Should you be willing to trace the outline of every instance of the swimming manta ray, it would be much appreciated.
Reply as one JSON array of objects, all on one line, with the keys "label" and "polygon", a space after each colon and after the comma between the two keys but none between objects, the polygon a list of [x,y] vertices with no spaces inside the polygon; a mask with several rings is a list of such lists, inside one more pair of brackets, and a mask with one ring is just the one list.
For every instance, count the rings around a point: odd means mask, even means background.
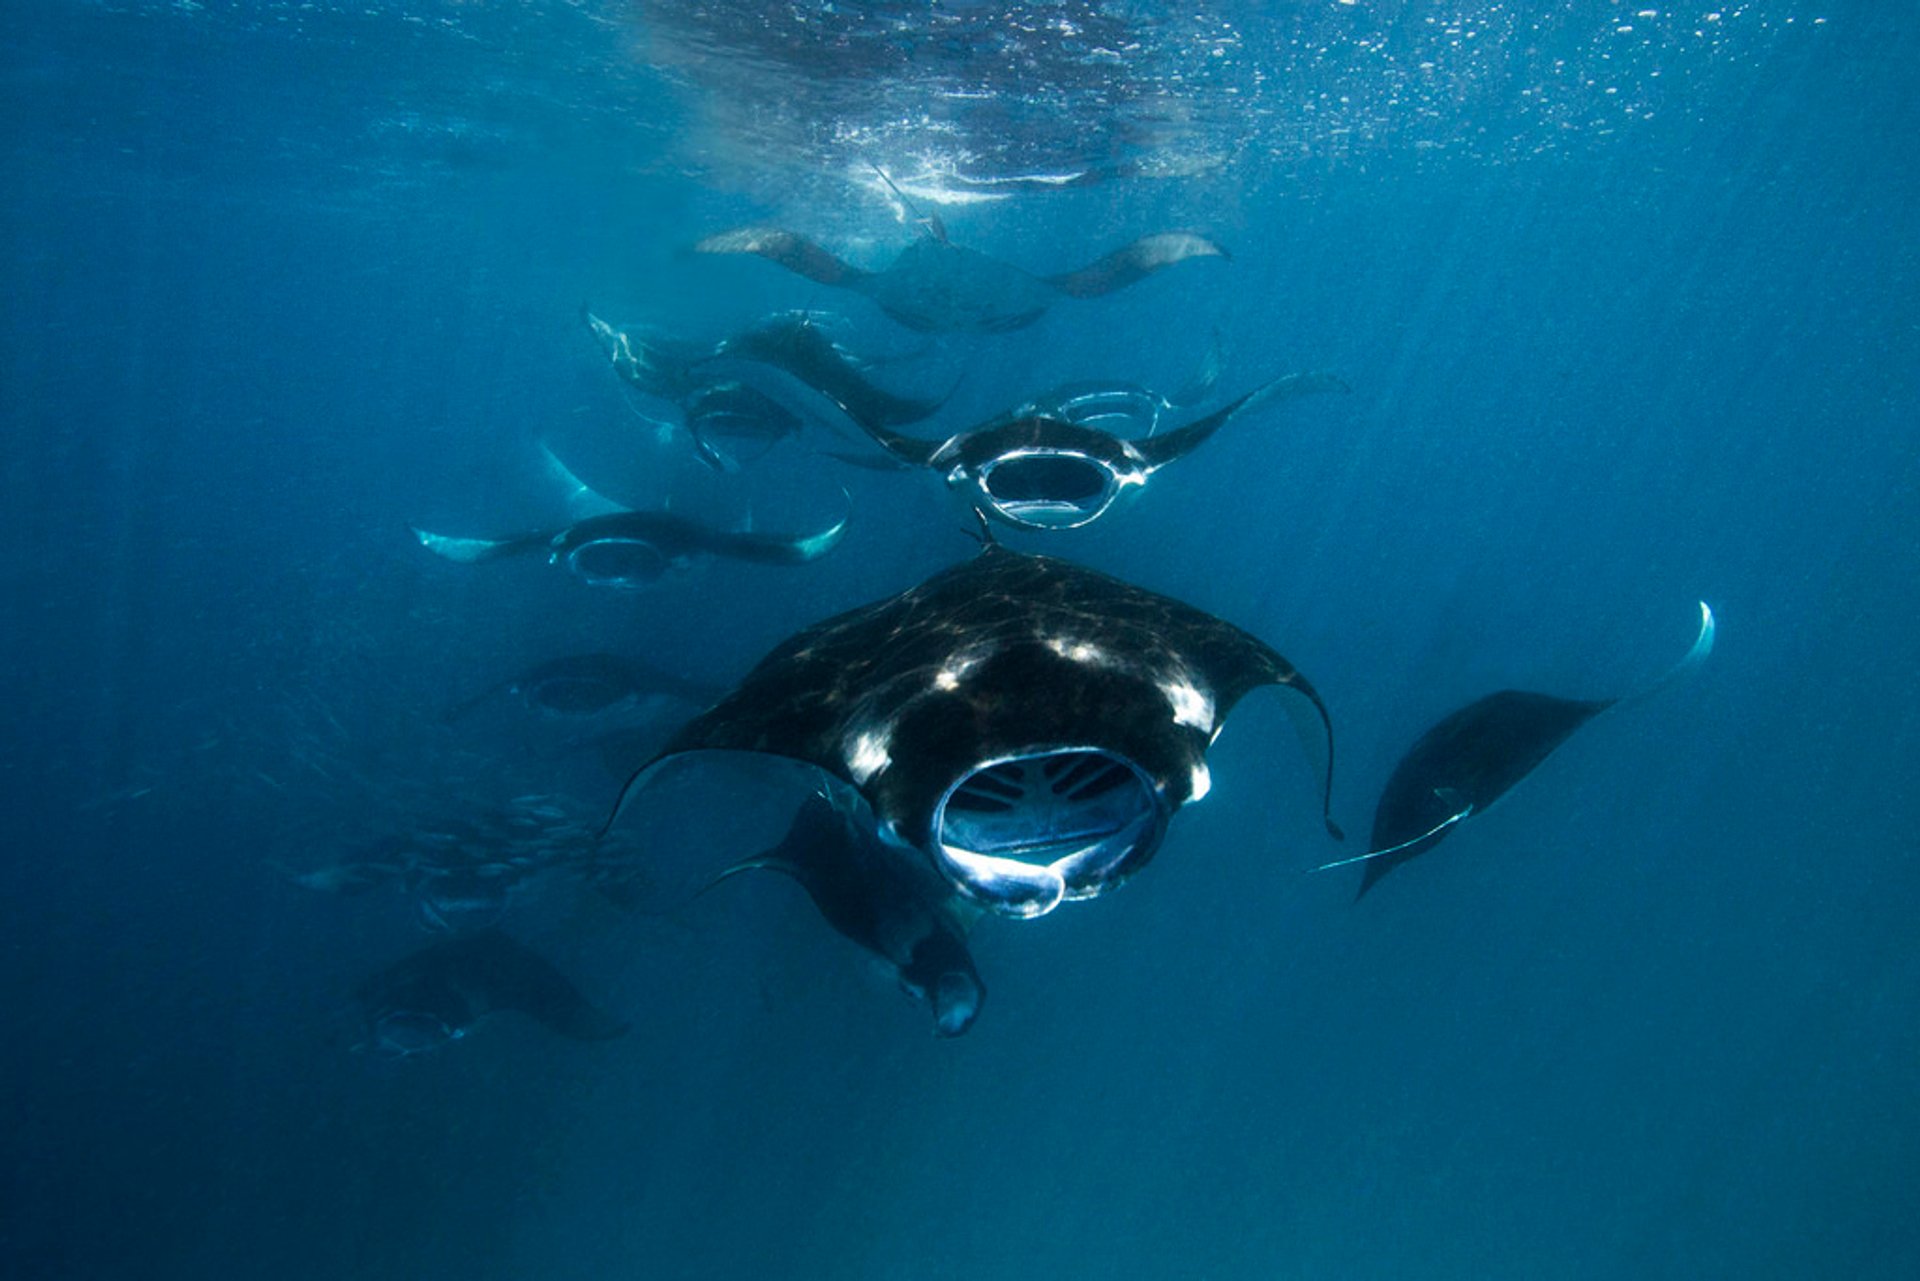
[{"label": "swimming manta ray", "polygon": [[717,699],[720,689],[668,673],[640,660],[610,653],[591,653],[553,658],[492,684],[449,709],[442,718],[449,723],[460,719],[488,700],[505,693],[517,697],[531,712],[554,717],[592,717],[655,696],[703,706]]},{"label": "swimming manta ray", "polygon": [[779,314],[708,347],[641,329],[619,330],[582,307],[581,317],[619,376],[643,399],[642,417],[667,430],[676,421],[683,425],[699,457],[717,470],[732,471],[767,452],[773,445],[814,425],[846,437],[857,437],[856,420],[897,426],[918,421],[934,413],[943,402],[896,396],[869,381],[857,360],[806,313]]},{"label": "swimming manta ray", "polygon": [[578,989],[547,961],[495,929],[431,945],[361,982],[353,992],[364,1019],[364,1038],[356,1048],[388,1058],[403,1058],[433,1050],[466,1036],[478,1022],[501,1010],[526,1014],[559,1035],[582,1041],[608,1040],[623,1034],[629,1026],[587,1000]]},{"label": "swimming manta ray", "polygon": [[1285,658],[1255,637],[1197,609],[1063,560],[1024,554],[990,543],[977,556],[898,595],[807,628],[776,647],[731,694],[684,726],[625,786],[603,833],[660,762],[704,749],[766,753],[808,763],[853,786],[872,808],[882,837],[918,850],[963,894],[988,909],[1015,917],[1038,917],[1065,900],[1097,897],[1140,870],[1157,851],[1172,813],[1209,789],[1206,752],[1239,699],[1261,685],[1278,687],[1317,773],[1322,817],[1330,833],[1332,729],[1316,691]]},{"label": "swimming manta ray", "polygon": [[1150,429],[1171,400],[1124,383],[1106,387],[1078,385],[940,441],[917,439],[868,422],[867,431],[895,459],[941,472],[951,487],[964,492],[977,511],[1022,528],[1050,530],[1079,528],[1101,517],[1122,494],[1140,490],[1159,469],[1187,455],[1227,423],[1258,406],[1309,394],[1349,391],[1347,384],[1331,374],[1316,372],[1281,377],[1186,425],[1156,436],[1120,435],[1093,424],[1147,413]]},{"label": "swimming manta ray", "polygon": [[1566,699],[1529,691],[1503,690],[1482,698],[1446,716],[1420,736],[1393,770],[1376,808],[1369,854],[1325,865],[1329,868],[1364,861],[1366,870],[1357,897],[1361,896],[1395,867],[1432,848],[1460,823],[1485,811],[1531,773],[1581,727],[1606,710],[1637,703],[1693,673],[1706,661],[1714,645],[1716,626],[1711,609],[1701,601],[1699,633],[1687,654],[1654,683],[1630,696],[1595,700]]},{"label": "swimming manta ray", "polygon": [[1175,263],[1198,257],[1228,257],[1226,250],[1208,238],[1192,232],[1166,232],[1143,237],[1078,270],[1043,278],[950,241],[936,216],[921,219],[925,233],[904,249],[886,269],[874,273],[851,265],[801,234],[776,228],[749,227],[707,237],[693,247],[699,253],[752,254],[767,258],[808,280],[861,293],[906,327],[923,333],[1008,332],[1033,324],[1062,295],[1085,298],[1109,294]]},{"label": "swimming manta ray", "polygon": [[787,535],[717,529],[664,510],[628,510],[608,500],[580,481],[548,450],[547,463],[569,492],[569,504],[574,510],[595,512],[570,525],[492,538],[449,536],[408,526],[422,546],[442,558],[467,565],[540,552],[590,585],[640,590],[701,558],[725,558],[767,565],[799,565],[818,559],[839,543],[850,517],[811,535]]},{"label": "swimming manta ray", "polygon": [[986,994],[966,943],[967,934],[981,910],[962,898],[915,853],[880,841],[857,800],[838,804],[825,793],[815,793],[800,807],[783,839],[771,849],[726,868],[708,888],[740,873],[758,870],[781,872],[799,883],[832,928],[886,963],[910,998],[931,1006],[937,1036],[952,1037],[965,1033],[977,1016]]}]

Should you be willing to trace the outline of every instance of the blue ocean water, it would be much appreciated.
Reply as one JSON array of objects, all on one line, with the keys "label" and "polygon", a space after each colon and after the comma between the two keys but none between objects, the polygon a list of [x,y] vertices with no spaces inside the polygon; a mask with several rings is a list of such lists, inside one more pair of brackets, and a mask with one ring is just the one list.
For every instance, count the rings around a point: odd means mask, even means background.
[{"label": "blue ocean water", "polygon": [[[21,1277],[1852,1277],[1920,1275],[1920,1019],[1915,418],[1920,396],[1916,28],[1899,7],[1864,3],[1214,4],[110,3],[63,0],[4,12],[0,512],[1,991],[0,1274]],[[1004,536],[1189,601],[1270,640],[1327,698],[1339,741],[1333,808],[1355,839],[1330,843],[1285,718],[1251,698],[1212,753],[1213,788],[1125,892],[973,934],[990,995],[976,1028],[952,1041],[774,878],[688,901],[687,886],[779,828],[750,782],[677,778],[622,830],[646,852],[638,904],[551,892],[514,905],[508,926],[633,1027],[618,1041],[580,1045],[504,1015],[438,1052],[391,1064],[352,1050],[354,984],[428,941],[401,893],[329,896],[295,880],[406,830],[440,828],[537,794],[597,824],[618,785],[562,728],[496,707],[448,726],[446,706],[539,659],[610,648],[722,685],[798,627],[901,589],[974,552],[965,511],[933,476],[857,469],[790,440],[728,477],[651,435],[578,320],[581,307],[710,340],[778,308],[832,310],[884,378],[952,398],[938,421],[951,431],[1073,378],[1179,386],[1219,340],[1228,393],[1298,369],[1332,370],[1353,388],[1239,421],[1087,531]],[[1200,230],[1231,249],[1098,299],[1067,299],[1015,334],[925,337],[764,261],[690,254],[700,237],[750,223],[792,227],[871,269],[914,241],[929,210],[955,242],[1044,275],[1156,230]],[[1446,711],[1505,686],[1603,698],[1641,685],[1686,649],[1702,598],[1720,617],[1720,647],[1696,679],[1587,727],[1509,798],[1354,902],[1358,869],[1307,870],[1352,852],[1399,753]],[[766,529],[813,529],[851,507],[845,542],[807,567],[710,564],[639,594],[592,590],[537,562],[455,566],[425,553],[407,523],[472,535],[551,523],[560,511],[542,443],[618,498]]]}]

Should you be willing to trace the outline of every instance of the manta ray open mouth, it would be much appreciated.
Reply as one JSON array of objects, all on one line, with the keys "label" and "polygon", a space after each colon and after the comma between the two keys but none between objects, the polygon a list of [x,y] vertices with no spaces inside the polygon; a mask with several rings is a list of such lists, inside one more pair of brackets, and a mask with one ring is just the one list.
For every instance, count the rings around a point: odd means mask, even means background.
[{"label": "manta ray open mouth", "polygon": [[600,538],[575,548],[568,556],[568,567],[579,577],[591,585],[632,588],[644,587],[659,580],[670,566],[669,558],[652,544],[638,539]]},{"label": "manta ray open mouth", "polygon": [[1043,529],[1067,529],[1082,526],[1101,516],[1114,500],[1120,487],[1111,469],[1082,454],[1063,451],[1036,451],[1011,454],[982,467],[978,477],[978,488],[984,501],[1012,523]]},{"label": "manta ray open mouth", "polygon": [[1025,918],[1043,915],[1064,899],[1091,898],[1115,885],[1156,849],[1167,825],[1168,808],[1147,777],[1133,763],[1102,750],[1076,747],[1043,751],[981,764],[949,788],[934,812],[935,845],[944,870],[970,896],[1001,913]]},{"label": "manta ray open mouth", "polygon": [[1059,401],[1050,411],[1057,416],[1077,425],[1119,436],[1151,435],[1157,426],[1160,412],[1158,403],[1146,392],[1138,388],[1112,387],[1078,393]]}]

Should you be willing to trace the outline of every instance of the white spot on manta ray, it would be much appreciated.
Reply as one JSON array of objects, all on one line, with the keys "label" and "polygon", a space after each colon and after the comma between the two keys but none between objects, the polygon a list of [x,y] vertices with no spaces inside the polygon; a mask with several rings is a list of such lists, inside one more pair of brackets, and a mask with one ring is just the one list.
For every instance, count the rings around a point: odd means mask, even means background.
[{"label": "white spot on manta ray", "polygon": [[1045,643],[1048,648],[1061,657],[1078,664],[1104,666],[1111,665],[1112,661],[1106,650],[1088,641],[1070,639],[1058,636],[1047,637]]},{"label": "white spot on manta ray", "polygon": [[937,689],[950,692],[956,690],[969,671],[979,664],[986,655],[978,649],[955,654],[947,664],[935,673],[933,684]]},{"label": "white spot on manta ray", "polygon": [[1211,696],[1183,675],[1160,682],[1158,687],[1170,705],[1175,723],[1191,727],[1205,734],[1212,734],[1215,708]]},{"label": "white spot on manta ray", "polygon": [[861,730],[853,736],[847,752],[847,764],[850,775],[857,786],[863,786],[873,777],[890,766],[891,760],[889,751],[890,735],[887,731]]},{"label": "white spot on manta ray", "polygon": [[1211,785],[1210,773],[1205,763],[1201,761],[1196,763],[1193,769],[1189,802],[1197,802],[1203,799],[1209,792]]}]

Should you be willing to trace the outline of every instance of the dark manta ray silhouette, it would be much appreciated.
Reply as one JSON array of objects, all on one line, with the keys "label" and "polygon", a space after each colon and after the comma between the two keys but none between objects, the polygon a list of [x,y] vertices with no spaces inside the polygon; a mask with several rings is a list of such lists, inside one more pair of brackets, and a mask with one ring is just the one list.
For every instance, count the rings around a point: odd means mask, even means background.
[{"label": "dark manta ray silhouette", "polygon": [[434,944],[361,982],[354,991],[366,1025],[361,1048],[392,1059],[423,1053],[464,1037],[478,1022],[495,1012],[509,1010],[525,1014],[562,1036],[581,1041],[607,1040],[623,1034],[629,1026],[588,1001],[571,982],[545,960],[495,929]]},{"label": "dark manta ray silhouette", "polygon": [[818,792],[803,803],[782,840],[771,849],[726,868],[708,888],[744,871],[763,870],[782,872],[800,883],[830,927],[889,964],[907,995],[932,1007],[937,1035],[951,1037],[965,1033],[978,1015],[985,993],[965,939],[981,910],[965,901],[913,851],[885,844],[856,810],[858,800],[843,807]]},{"label": "dark manta ray silhouette", "polygon": [[844,430],[858,423],[905,425],[927,418],[938,410],[947,398],[910,398],[892,394],[866,378],[858,362],[804,313],[787,313],[720,342],[712,356],[693,368],[697,376],[735,379],[807,420],[817,419]]},{"label": "dark manta ray silhouette", "polygon": [[619,511],[593,516],[557,530],[539,530],[492,539],[447,536],[409,526],[419,543],[440,557],[459,563],[476,563],[544,551],[551,563],[562,564],[588,584],[634,589],[643,588],[700,557],[718,557],[769,565],[800,565],[819,558],[836,546],[846,529],[847,517],[812,535],[781,535],[716,529],[666,511]]},{"label": "dark manta ray silhouette", "polygon": [[1331,374],[1315,372],[1282,377],[1185,426],[1143,438],[1118,435],[1090,424],[1124,405],[1139,413],[1126,394],[1148,408],[1171,401],[1120,383],[1103,395],[1096,389],[1076,386],[1069,397],[1032,402],[1003,416],[938,442],[914,438],[868,423],[871,436],[896,459],[942,472],[951,487],[964,491],[977,511],[1025,529],[1070,529],[1087,525],[1104,514],[1123,493],[1140,490],[1161,467],[1186,456],[1230,421],[1258,406],[1309,394],[1349,390],[1347,384]]},{"label": "dark manta ray silhouette", "polygon": [[1042,278],[976,251],[951,244],[936,216],[920,220],[925,231],[883,271],[871,272],[852,266],[797,232],[753,226],[708,237],[694,246],[696,252],[756,254],[814,282],[862,293],[901,324],[922,333],[1007,332],[1032,324],[1062,295],[1083,298],[1112,293],[1170,265],[1195,257],[1228,257],[1225,250],[1210,239],[1192,232],[1169,232],[1146,236],[1079,270]]},{"label": "dark manta ray silhouette", "polygon": [[449,709],[443,718],[450,722],[460,719],[491,698],[508,693],[520,699],[530,711],[555,717],[588,717],[637,702],[652,695],[703,706],[716,700],[722,691],[717,687],[679,677],[636,659],[609,653],[591,653],[561,657],[543,662],[485,688]]},{"label": "dark manta ray silhouette", "polygon": [[989,543],[976,557],[898,595],[807,628],[776,647],[726,698],[682,727],[658,755],[630,779],[603,832],[659,762],[701,749],[759,752],[800,760],[852,785],[870,805],[884,838],[919,849],[966,897],[1001,914],[1027,918],[1048,912],[1064,898],[1091,898],[1113,888],[1146,864],[1160,845],[1171,813],[1209,788],[1205,753],[1238,700],[1260,685],[1278,686],[1317,772],[1323,818],[1330,832],[1332,727],[1318,694],[1285,658],[1255,637],[1202,611],[1063,560],[1023,554]]},{"label": "dark manta ray silhouette", "polygon": [[1455,826],[1486,810],[1534,770],[1575,732],[1601,712],[1640,701],[1698,670],[1711,653],[1717,628],[1710,608],[1702,601],[1700,629],[1688,653],[1652,685],[1630,696],[1597,700],[1566,699],[1527,691],[1503,690],[1480,699],[1444,717],[1417,740],[1392,772],[1376,808],[1369,855],[1325,865],[1331,867],[1365,861],[1365,872],[1356,898],[1363,895],[1393,868],[1436,846]]},{"label": "dark manta ray silhouette", "polygon": [[708,347],[641,330],[618,330],[583,307],[581,317],[622,379],[652,403],[650,421],[682,421],[698,455],[714,468],[730,472],[811,425],[857,439],[855,420],[896,426],[918,421],[934,413],[944,401],[898,397],[869,381],[857,360],[806,314],[786,313],[771,318]]}]

